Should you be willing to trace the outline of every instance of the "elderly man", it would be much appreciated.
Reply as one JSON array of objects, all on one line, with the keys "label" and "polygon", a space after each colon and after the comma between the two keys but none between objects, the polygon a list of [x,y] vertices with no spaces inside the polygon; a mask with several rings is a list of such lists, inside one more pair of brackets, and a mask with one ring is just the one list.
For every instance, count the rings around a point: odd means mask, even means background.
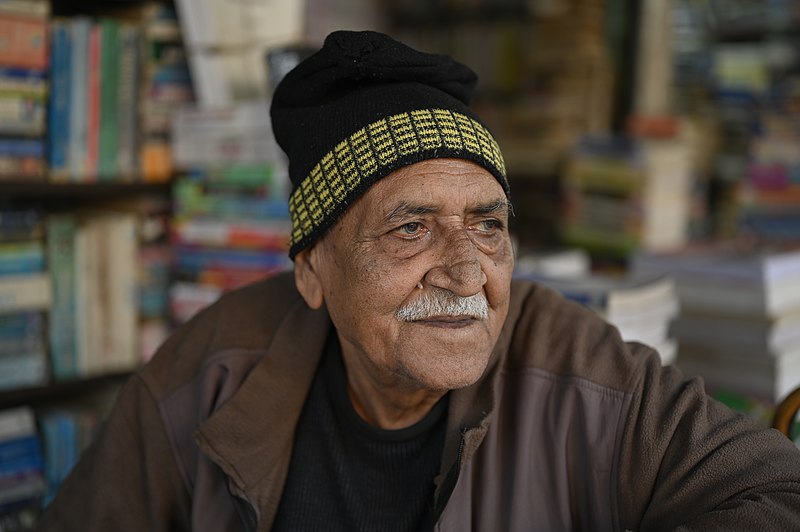
[{"label": "elderly man", "polygon": [[778,432],[762,429],[707,397],[699,380],[686,380],[676,368],[662,368],[657,354],[644,345],[624,343],[615,329],[585,309],[538,285],[512,282],[513,255],[508,231],[509,191],[500,150],[485,127],[466,106],[476,78],[468,68],[446,57],[417,52],[378,33],[337,32],[284,79],[273,97],[272,117],[277,138],[291,159],[294,278],[286,274],[231,293],[179,329],[125,387],[104,430],[68,479],[43,520],[43,530],[217,531],[222,530],[442,530],[800,530],[800,452]]}]

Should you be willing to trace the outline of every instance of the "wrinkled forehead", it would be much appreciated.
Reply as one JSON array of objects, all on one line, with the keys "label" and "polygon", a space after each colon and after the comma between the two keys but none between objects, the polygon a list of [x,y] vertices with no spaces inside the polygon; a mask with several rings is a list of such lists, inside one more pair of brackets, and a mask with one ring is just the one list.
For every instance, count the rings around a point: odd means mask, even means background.
[{"label": "wrinkled forehead", "polygon": [[354,205],[361,207],[349,211],[364,210],[368,213],[384,217],[393,217],[400,213],[413,214],[413,210],[417,208],[419,214],[430,212],[446,212],[458,213],[496,203],[508,204],[504,189],[492,174],[477,164],[462,159],[433,159],[420,162],[400,168],[374,184]]}]

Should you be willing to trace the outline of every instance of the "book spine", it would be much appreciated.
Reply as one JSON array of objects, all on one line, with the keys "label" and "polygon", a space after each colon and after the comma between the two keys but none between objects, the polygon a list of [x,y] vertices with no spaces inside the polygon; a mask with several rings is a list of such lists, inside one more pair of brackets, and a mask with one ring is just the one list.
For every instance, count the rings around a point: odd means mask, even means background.
[{"label": "book spine", "polygon": [[77,363],[76,324],[75,317],[77,312],[75,278],[75,244],[76,220],[70,215],[52,216],[48,221],[47,232],[47,240],[53,295],[53,300],[50,313],[49,334],[51,360],[55,379],[59,380],[77,377]]},{"label": "book spine", "polygon": [[44,141],[37,139],[24,139],[0,138],[0,156],[18,156],[41,157],[44,153]]},{"label": "book spine", "polygon": [[83,181],[86,173],[85,168],[87,128],[89,34],[91,29],[91,21],[85,17],[75,17],[70,20],[71,40],[72,44],[70,65],[71,69],[69,125],[68,144],[69,142],[68,163],[72,181]]},{"label": "book spine", "polygon": [[0,441],[0,476],[24,472],[29,471],[42,470],[44,465],[41,453],[40,442],[36,434],[4,441]]},{"label": "book spine", "polygon": [[58,181],[68,180],[69,170],[68,152],[69,144],[71,66],[71,39],[69,23],[66,19],[59,19],[52,22],[51,76],[48,136],[48,160],[51,179]]},{"label": "book spine", "polygon": [[120,65],[120,23],[114,19],[104,18],[99,23],[101,37],[100,62],[100,88],[99,119],[98,178],[102,180],[111,180],[116,178],[118,173],[117,158],[119,139],[119,106],[118,101]]},{"label": "book spine", "polygon": [[39,273],[35,274],[12,275],[0,277],[0,312],[45,309],[49,308],[51,301],[51,290],[50,281],[46,273]]},{"label": "book spine", "polygon": [[87,121],[85,173],[88,182],[97,180],[99,150],[101,95],[102,76],[101,51],[103,45],[101,28],[99,24],[93,24],[90,29],[88,51],[88,80]]},{"label": "book spine", "polygon": [[48,64],[48,32],[46,19],[13,15],[6,13],[0,12],[0,35],[5,35],[4,46],[0,47],[0,64],[11,66],[32,68],[45,70]]},{"label": "book spine", "polygon": [[0,244],[0,276],[6,275],[21,274],[39,271],[43,271],[45,255],[44,250],[44,243],[37,241]]},{"label": "book spine", "polygon": [[27,93],[19,90],[7,91],[0,90],[0,133],[7,135],[39,136],[44,134],[46,117],[46,102],[44,96]]},{"label": "book spine", "polygon": [[30,435],[35,433],[36,429],[35,418],[32,408],[24,406],[0,410],[0,440],[6,440]]},{"label": "book spine", "polygon": [[0,390],[8,390],[16,388],[42,385],[48,380],[48,368],[46,351],[36,351],[11,354],[7,354],[0,356]]},{"label": "book spine", "polygon": [[132,180],[137,173],[138,112],[139,108],[138,94],[139,80],[139,66],[141,41],[138,26],[123,24],[120,30],[120,44],[118,101],[119,133],[117,157],[117,166],[120,178],[124,180]]}]

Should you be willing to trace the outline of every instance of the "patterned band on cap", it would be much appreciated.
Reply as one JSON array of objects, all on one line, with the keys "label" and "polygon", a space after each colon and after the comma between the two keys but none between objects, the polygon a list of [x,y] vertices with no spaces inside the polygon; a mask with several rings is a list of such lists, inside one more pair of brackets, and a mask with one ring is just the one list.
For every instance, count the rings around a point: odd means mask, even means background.
[{"label": "patterned band on cap", "polygon": [[350,202],[368,186],[402,164],[438,156],[463,157],[481,164],[497,178],[508,194],[504,162],[498,145],[485,127],[466,115],[443,109],[427,109],[397,114],[372,123],[356,132],[338,144],[317,163],[294,191],[289,200],[289,207],[292,218],[291,255],[308,245],[341,214]]}]

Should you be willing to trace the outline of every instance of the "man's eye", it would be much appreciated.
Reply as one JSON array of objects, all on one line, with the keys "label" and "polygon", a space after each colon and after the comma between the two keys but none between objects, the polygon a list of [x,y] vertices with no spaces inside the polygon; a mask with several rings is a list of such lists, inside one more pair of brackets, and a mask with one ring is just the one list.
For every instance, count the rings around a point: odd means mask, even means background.
[{"label": "man's eye", "polygon": [[401,226],[394,231],[401,236],[406,237],[418,237],[424,234],[426,230],[422,223],[418,222],[410,222]]},{"label": "man's eye", "polygon": [[483,220],[478,224],[478,230],[489,233],[502,229],[502,224],[500,221],[493,219]]}]

